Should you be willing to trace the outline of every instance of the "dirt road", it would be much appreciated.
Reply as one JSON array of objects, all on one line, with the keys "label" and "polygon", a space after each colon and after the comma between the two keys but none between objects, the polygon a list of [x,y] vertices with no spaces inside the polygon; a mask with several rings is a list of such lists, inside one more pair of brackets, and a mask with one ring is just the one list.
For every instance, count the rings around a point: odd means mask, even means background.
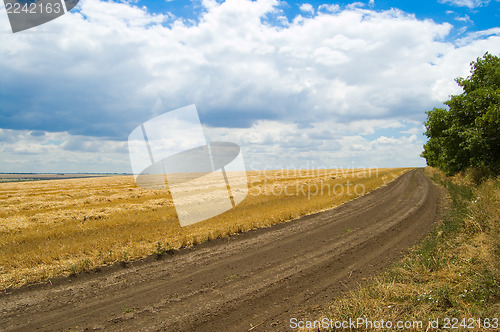
[{"label": "dirt road", "polygon": [[14,290],[0,295],[0,330],[15,331],[93,330],[150,331],[290,331],[290,318],[316,317],[319,308],[347,289],[352,288],[402,256],[405,250],[423,238],[440,216],[440,192],[424,175],[422,170],[415,170],[405,174],[387,186],[332,210],[305,217],[295,221],[253,231],[186,249],[158,260],[152,257],[125,267],[107,267],[99,271],[56,280],[51,283]]}]

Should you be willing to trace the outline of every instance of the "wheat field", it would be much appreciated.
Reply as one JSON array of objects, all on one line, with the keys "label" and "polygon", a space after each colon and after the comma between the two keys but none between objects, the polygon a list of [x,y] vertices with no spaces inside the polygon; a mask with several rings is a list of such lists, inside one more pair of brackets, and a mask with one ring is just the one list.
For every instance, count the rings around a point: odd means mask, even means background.
[{"label": "wheat field", "polygon": [[0,290],[48,280],[56,276],[76,273],[120,261],[126,261],[144,257],[152,254],[180,248],[260,227],[265,227],[331,208],[358,197],[390,182],[408,170],[408,168],[386,169],[338,169],[251,171],[246,174],[248,185],[248,195],[244,201],[231,210],[207,220],[185,227],[180,227],[171,195],[168,190],[148,190],[137,187],[132,176],[120,176],[28,182],[0,183]]}]

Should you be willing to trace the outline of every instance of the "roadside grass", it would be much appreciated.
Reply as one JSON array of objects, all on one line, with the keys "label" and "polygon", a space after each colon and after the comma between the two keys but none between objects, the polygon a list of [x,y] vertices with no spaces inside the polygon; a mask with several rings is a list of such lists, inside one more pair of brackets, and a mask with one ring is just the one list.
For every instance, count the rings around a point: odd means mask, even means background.
[{"label": "roadside grass", "polygon": [[[147,190],[136,187],[132,176],[124,176],[15,183],[0,183],[0,289],[18,287],[24,284],[47,280],[59,275],[71,275],[117,262],[126,267],[130,261],[154,254],[159,258],[180,248],[250,230],[292,220],[301,216],[332,208],[362,195],[390,182],[410,169],[335,169],[255,171],[247,173],[249,192],[248,197],[235,208],[211,219],[186,227],[180,227],[170,193],[165,190]],[[355,185],[363,189],[354,192]],[[348,193],[348,184],[352,185]]]},{"label": "roadside grass", "polygon": [[[448,178],[436,169],[426,168],[426,174],[439,184],[447,188],[449,195],[449,206],[442,222],[416,247],[400,262],[396,264],[385,273],[376,277],[368,284],[362,285],[330,304],[323,317],[334,322],[354,320],[361,317],[370,322],[390,321],[395,323],[399,321],[410,322],[406,330],[448,330],[455,325],[455,330],[468,330],[471,326],[476,330],[495,330],[493,319],[500,319],[500,235],[500,179],[488,179],[478,186],[474,184],[475,180],[470,174]],[[396,327],[376,329],[363,324],[359,330],[395,330]],[[439,323],[427,329],[429,320],[435,322],[437,318]],[[449,321],[446,327],[447,319],[457,318],[457,321]],[[422,321],[422,327],[418,326],[418,321]],[[479,326],[478,318],[483,325]]]}]

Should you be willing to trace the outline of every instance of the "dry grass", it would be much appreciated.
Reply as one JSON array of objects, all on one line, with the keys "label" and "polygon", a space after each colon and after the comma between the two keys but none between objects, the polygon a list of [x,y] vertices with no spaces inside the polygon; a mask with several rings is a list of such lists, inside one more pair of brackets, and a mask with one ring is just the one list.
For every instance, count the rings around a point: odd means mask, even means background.
[{"label": "dry grass", "polygon": [[267,227],[276,223],[292,220],[300,216],[335,207],[389,182],[409,169],[376,169],[366,170],[346,169],[342,170],[317,170],[248,172],[249,192],[248,197],[234,209],[213,218],[184,228],[180,228],[170,193],[165,190],[145,190],[136,186],[132,176],[123,176],[45,181],[22,183],[0,183],[0,288],[18,287],[24,284],[45,280],[58,275],[67,275],[118,261],[124,261],[183,247],[259,227]]},{"label": "dry grass", "polygon": [[[426,330],[429,319],[434,321],[438,318],[441,323],[437,330],[449,330],[444,328],[445,318],[459,318],[461,324],[464,317],[469,325],[475,318],[474,329],[480,330],[476,319],[500,318],[500,256],[500,179],[491,179],[476,187],[468,175],[460,175],[450,179],[437,170],[427,168],[426,172],[439,182],[446,186],[450,195],[451,206],[442,224],[429,235],[413,252],[383,275],[374,278],[369,285],[361,286],[357,289],[334,301],[325,312],[325,316],[334,321],[342,321],[361,317],[371,321],[423,321],[423,329],[412,330]],[[469,330],[459,326],[459,330]]]}]

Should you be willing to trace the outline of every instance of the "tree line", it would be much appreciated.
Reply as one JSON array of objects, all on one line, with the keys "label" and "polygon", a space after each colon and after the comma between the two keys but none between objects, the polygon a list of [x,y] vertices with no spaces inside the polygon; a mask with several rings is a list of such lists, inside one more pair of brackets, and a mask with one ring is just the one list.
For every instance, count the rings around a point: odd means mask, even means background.
[{"label": "tree line", "polygon": [[425,134],[428,138],[421,156],[425,158],[429,166],[437,167],[449,175],[470,169],[480,170],[482,175],[499,175],[500,169],[500,57],[487,53],[482,57],[471,63],[471,75],[465,78],[457,78],[456,81],[463,90],[461,94],[452,96],[444,103],[448,108],[436,108],[426,112],[428,119],[424,122],[426,129]]}]

